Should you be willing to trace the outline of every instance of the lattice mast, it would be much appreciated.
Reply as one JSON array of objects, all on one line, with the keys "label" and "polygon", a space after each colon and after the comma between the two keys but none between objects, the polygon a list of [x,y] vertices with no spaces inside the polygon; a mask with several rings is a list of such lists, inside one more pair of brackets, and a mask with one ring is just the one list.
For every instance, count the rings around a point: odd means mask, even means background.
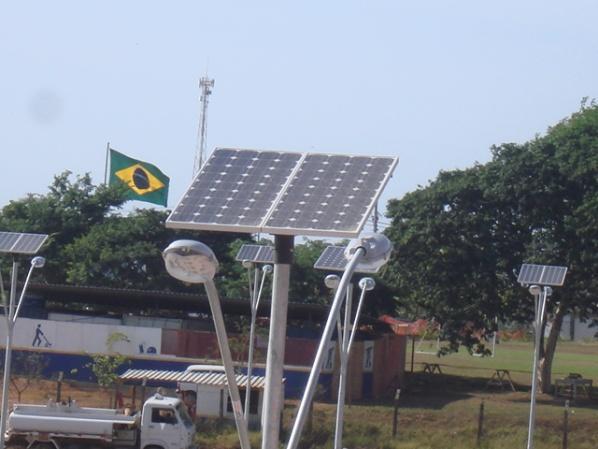
[{"label": "lattice mast", "polygon": [[193,176],[195,176],[202,166],[206,158],[207,122],[207,117],[209,100],[209,96],[211,95],[214,84],[214,79],[210,79],[206,76],[200,79],[199,84],[201,90],[200,101],[201,106],[198,130],[196,154],[194,161]]}]

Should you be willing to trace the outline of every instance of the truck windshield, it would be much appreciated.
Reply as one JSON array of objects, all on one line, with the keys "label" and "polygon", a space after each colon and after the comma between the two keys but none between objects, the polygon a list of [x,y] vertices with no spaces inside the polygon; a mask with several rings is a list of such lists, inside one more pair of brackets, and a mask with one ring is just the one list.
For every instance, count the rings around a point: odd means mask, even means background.
[{"label": "truck windshield", "polygon": [[178,404],[176,408],[182,422],[184,423],[185,427],[189,427],[193,426],[193,422],[186,409],[182,404]]}]

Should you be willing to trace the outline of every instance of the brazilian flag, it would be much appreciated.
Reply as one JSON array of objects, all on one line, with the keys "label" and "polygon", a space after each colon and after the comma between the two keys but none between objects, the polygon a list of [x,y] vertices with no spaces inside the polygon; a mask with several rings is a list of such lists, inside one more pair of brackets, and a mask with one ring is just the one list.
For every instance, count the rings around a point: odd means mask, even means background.
[{"label": "brazilian flag", "polygon": [[148,202],[160,205],[167,206],[169,182],[169,177],[165,175],[154,165],[138,160],[129,157],[117,151],[110,149],[110,172],[109,185],[114,185],[125,184],[128,188],[126,197],[129,199]]}]

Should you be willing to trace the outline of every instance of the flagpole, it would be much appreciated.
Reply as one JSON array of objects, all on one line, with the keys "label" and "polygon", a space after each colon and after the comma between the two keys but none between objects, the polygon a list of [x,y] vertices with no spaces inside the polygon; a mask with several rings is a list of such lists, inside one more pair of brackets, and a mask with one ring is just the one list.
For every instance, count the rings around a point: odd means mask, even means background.
[{"label": "flagpole", "polygon": [[107,180],[108,174],[108,166],[109,160],[110,144],[111,143],[107,142],[106,150],[105,169],[104,184],[108,184],[108,178]]}]

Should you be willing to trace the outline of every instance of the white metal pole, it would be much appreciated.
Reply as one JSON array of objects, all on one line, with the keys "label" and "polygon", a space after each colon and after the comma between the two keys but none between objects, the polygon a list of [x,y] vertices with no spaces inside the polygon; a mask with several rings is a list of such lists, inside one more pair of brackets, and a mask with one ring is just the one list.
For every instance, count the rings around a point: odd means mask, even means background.
[{"label": "white metal pole", "polygon": [[541,339],[542,324],[543,318],[542,313],[546,300],[546,288],[544,287],[538,295],[535,295],[535,336],[534,342],[535,341],[533,362],[532,371],[532,380],[530,406],[529,421],[528,432],[527,449],[533,449],[533,442],[535,422],[536,395],[538,379],[537,380],[539,358]]},{"label": "white metal pole", "polygon": [[265,383],[262,415],[263,419],[262,434],[262,449],[279,449],[280,421],[283,406],[283,377],[288,305],[288,293],[290,281],[290,272],[293,254],[294,236],[287,236],[275,235],[273,286],[270,321]]},{"label": "white metal pole", "polygon": [[336,292],[322,336],[320,341],[310,375],[301,401],[287,447],[287,449],[296,449],[302,432],[309,409],[309,405],[312,401],[313,397],[324,359],[325,352],[330,340],[340,308],[343,302],[346,288],[357,265],[365,253],[364,247],[358,247],[355,251],[347,265]]},{"label": "white metal pole", "polygon": [[231,354],[218,294],[214,283],[211,279],[204,282],[205,287],[210,305],[220,351],[225,370],[232,407],[241,447],[241,449],[250,449],[250,444],[247,425],[243,415],[243,411]]},{"label": "white metal pole", "polygon": [[246,390],[244,412],[245,419],[249,424],[250,395],[251,397],[251,381],[254,352],[255,326],[259,297],[261,293],[265,277],[265,272],[262,273],[262,280],[260,288],[258,292],[257,286],[259,273],[259,270],[255,267],[254,279],[251,298],[251,316],[248,355]]},{"label": "white metal pole", "polygon": [[19,263],[13,260],[11,283],[10,299],[8,309],[5,309],[5,317],[7,325],[7,334],[5,350],[5,358],[2,389],[2,406],[0,420],[0,449],[5,449],[5,435],[8,411],[9,391],[11,364],[12,342],[14,325],[13,321],[14,305],[16,297],[18,267]]},{"label": "white metal pole", "polygon": [[347,288],[342,339],[340,334],[338,337],[340,352],[340,367],[338,393],[337,401],[336,420],[334,447],[336,449],[342,449],[342,436],[344,424],[344,410],[346,389],[346,385],[348,370],[349,350],[348,352],[349,340],[349,335],[351,331],[351,321],[353,285],[350,282]]}]

